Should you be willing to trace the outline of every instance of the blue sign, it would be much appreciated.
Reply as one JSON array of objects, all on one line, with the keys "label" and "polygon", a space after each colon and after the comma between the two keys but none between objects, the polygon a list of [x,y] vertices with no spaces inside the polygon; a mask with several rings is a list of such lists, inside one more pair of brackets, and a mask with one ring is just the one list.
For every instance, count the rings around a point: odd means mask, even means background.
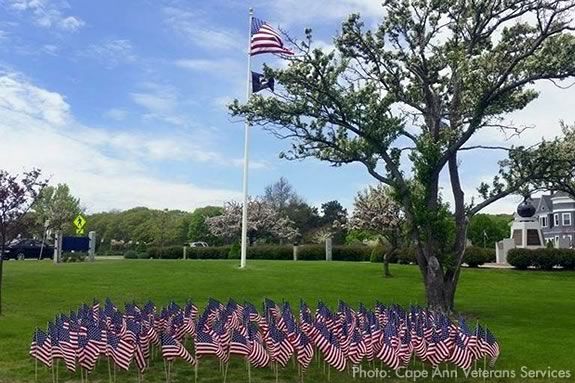
[{"label": "blue sign", "polygon": [[73,251],[78,252],[87,252],[89,249],[89,237],[62,237],[62,252],[69,252]]}]

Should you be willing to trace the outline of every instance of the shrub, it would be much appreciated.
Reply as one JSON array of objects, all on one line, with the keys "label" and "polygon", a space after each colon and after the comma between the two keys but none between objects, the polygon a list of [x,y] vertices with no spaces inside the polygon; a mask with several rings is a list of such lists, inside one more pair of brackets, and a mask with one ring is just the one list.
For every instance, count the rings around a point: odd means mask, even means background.
[{"label": "shrub", "polygon": [[483,250],[485,257],[485,263],[495,263],[496,261],[496,250],[493,248],[483,248]]},{"label": "shrub", "polygon": [[216,247],[192,247],[188,249],[188,259],[227,259],[230,252],[231,246],[220,246]]},{"label": "shrub", "polygon": [[464,253],[463,262],[469,266],[474,268],[485,263],[490,262],[490,254],[488,253],[488,249],[483,248],[474,246],[471,246],[466,248]]},{"label": "shrub", "polygon": [[382,263],[384,259],[385,251],[386,251],[385,247],[381,245],[376,245],[378,246],[373,247],[370,256],[370,262],[375,263]]},{"label": "shrub", "polygon": [[82,252],[63,252],[61,256],[61,261],[69,263],[74,262],[84,262],[86,258],[87,254]]},{"label": "shrub", "polygon": [[557,249],[558,264],[567,270],[571,270],[575,269],[575,250],[569,249]]},{"label": "shrub", "polygon": [[532,250],[526,249],[519,248],[515,249],[512,249],[508,252],[507,257],[507,262],[511,265],[518,269],[523,270],[527,269],[528,267],[533,265],[533,257]]},{"label": "shrub", "polygon": [[299,247],[298,252],[298,260],[325,260],[325,246],[319,245],[304,245]]},{"label": "shrub", "polygon": [[415,248],[413,247],[404,247],[400,249],[399,248],[397,259],[398,257],[398,263],[404,264],[417,263],[416,252]]},{"label": "shrub", "polygon": [[[293,260],[293,246],[289,245],[256,245],[248,248],[248,258],[255,259],[282,260]],[[298,252],[298,258],[299,256],[299,250]]]},{"label": "shrub", "polygon": [[558,253],[556,249],[549,249],[545,248],[543,249],[531,250],[532,257],[532,265],[538,268],[545,270],[552,270],[554,266],[559,265],[559,258]]},{"label": "shrub", "polygon": [[137,253],[138,257],[138,259],[148,259],[152,258],[150,257],[148,252],[146,251],[147,252],[143,252]]},{"label": "shrub", "polygon": [[334,246],[332,250],[332,259],[338,261],[347,261],[366,262],[370,261],[370,258],[372,250],[370,247],[363,245],[356,245],[352,246]]},{"label": "shrub", "polygon": [[231,259],[240,259],[241,255],[241,245],[238,243],[234,243],[230,248],[228,254],[228,258]]},{"label": "shrub", "polygon": [[179,259],[183,258],[183,247],[179,246],[172,246],[168,247],[154,247],[148,248],[147,253],[147,258],[160,259]]},{"label": "shrub", "polygon": [[134,250],[129,250],[124,253],[124,259],[138,259],[138,253]]},{"label": "shrub", "polygon": [[556,266],[560,266],[567,270],[571,270],[575,269],[575,250],[569,249],[541,248],[539,249],[513,249],[509,251],[507,258],[508,263],[517,268],[524,270],[531,266],[544,270],[551,270]]}]

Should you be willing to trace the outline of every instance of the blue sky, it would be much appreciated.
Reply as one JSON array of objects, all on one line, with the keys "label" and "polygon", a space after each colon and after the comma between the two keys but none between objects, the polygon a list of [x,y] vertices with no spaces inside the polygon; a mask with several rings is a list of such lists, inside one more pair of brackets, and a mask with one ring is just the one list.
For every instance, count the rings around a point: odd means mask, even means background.
[{"label": "blue sky", "polygon": [[[225,105],[235,98],[245,99],[247,27],[247,6],[245,1],[111,0],[86,1],[42,0],[0,0],[0,167],[20,171],[34,166],[42,168],[52,181],[68,183],[90,212],[139,206],[190,209],[241,197],[243,146],[243,124],[230,118]],[[278,159],[278,153],[289,145],[255,128],[252,132],[250,187],[251,194],[260,194],[266,185],[285,175],[307,201],[315,205],[336,198],[349,208],[357,191],[374,181],[358,165],[334,168],[314,160],[291,162]],[[294,0],[252,1],[257,16],[301,38],[307,26],[314,28],[317,46],[328,49],[341,21],[352,11],[359,11],[371,26],[383,15],[377,1],[342,0],[313,4]],[[539,85],[542,97],[526,110],[509,117],[513,122],[537,125],[514,143],[531,143],[542,137],[558,134],[558,120],[573,121],[572,90],[560,91],[549,84]],[[495,171],[499,153],[466,153],[462,158],[464,184],[468,195],[472,195],[477,184]],[[482,133],[474,142],[502,143],[503,136],[496,131]],[[491,207],[491,212],[510,211],[516,202],[511,198]],[[263,55],[252,60],[255,71],[265,61],[273,65],[280,65],[275,58]]]}]

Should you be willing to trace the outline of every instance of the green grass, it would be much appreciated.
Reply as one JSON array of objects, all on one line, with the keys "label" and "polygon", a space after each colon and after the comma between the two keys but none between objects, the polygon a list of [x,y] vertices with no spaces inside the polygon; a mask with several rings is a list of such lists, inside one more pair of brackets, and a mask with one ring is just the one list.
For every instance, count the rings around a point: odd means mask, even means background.
[{"label": "green grass", "polygon": [[[392,265],[393,278],[382,279],[381,265],[368,263],[261,261],[250,261],[246,270],[238,270],[236,261],[181,261],[117,260],[92,263],[53,265],[49,262],[6,262],[4,280],[4,314],[0,319],[0,382],[34,382],[34,365],[27,355],[34,327],[43,327],[57,313],[66,312],[84,302],[109,297],[118,304],[129,301],[143,302],[150,299],[160,305],[172,300],[182,303],[189,297],[202,307],[210,296],[224,301],[231,297],[239,301],[247,300],[259,305],[265,296],[277,300],[287,299],[296,307],[301,297],[312,305],[320,298],[334,307],[340,298],[353,305],[361,302],[371,305],[377,300],[405,305],[424,302],[421,279],[417,267]],[[455,307],[473,321],[477,320],[492,329],[503,350],[496,369],[514,369],[519,378],[521,366],[539,370],[559,369],[575,371],[575,360],[572,355],[575,345],[575,272],[520,272],[512,270],[465,269],[462,274]],[[215,362],[202,361],[199,370],[199,382],[221,382],[222,378]],[[193,382],[193,368],[176,362],[173,382]],[[248,381],[241,360],[234,360],[230,367],[228,382]],[[146,382],[163,381],[163,366],[158,360],[146,376]],[[254,382],[276,381],[271,369],[252,370]],[[321,368],[314,367],[306,374],[306,382],[328,381]],[[280,382],[297,382],[297,372],[291,367],[280,372]],[[101,363],[90,381],[108,381],[106,365]],[[349,375],[331,372],[331,382],[346,382],[352,380]],[[134,371],[118,375],[118,382],[137,381]],[[62,372],[60,381],[80,381],[79,377]],[[39,382],[52,381],[48,371],[41,368]]]}]

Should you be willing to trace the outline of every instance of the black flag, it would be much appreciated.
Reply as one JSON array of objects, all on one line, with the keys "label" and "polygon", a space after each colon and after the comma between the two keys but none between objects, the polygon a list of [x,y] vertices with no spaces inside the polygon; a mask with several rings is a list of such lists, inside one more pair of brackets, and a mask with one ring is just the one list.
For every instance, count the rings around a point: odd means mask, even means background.
[{"label": "black flag", "polygon": [[255,72],[252,71],[252,93],[256,93],[261,90],[268,88],[273,92],[274,90],[274,79],[272,78],[267,78],[262,74]]}]

